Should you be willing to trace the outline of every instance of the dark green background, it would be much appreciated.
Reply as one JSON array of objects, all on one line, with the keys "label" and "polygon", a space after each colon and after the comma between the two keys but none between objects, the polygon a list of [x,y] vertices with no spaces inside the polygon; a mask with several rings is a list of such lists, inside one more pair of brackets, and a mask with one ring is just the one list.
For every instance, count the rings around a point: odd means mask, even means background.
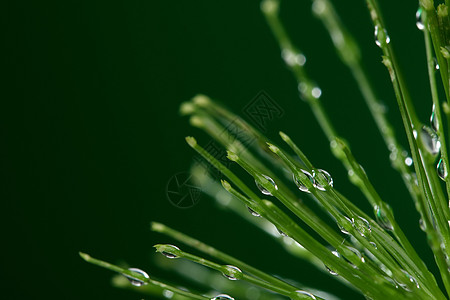
[{"label": "dark green background", "polygon": [[[211,199],[203,197],[197,206],[186,210],[177,209],[166,200],[165,189],[168,181],[175,173],[188,170],[195,153],[183,142],[186,135],[196,135],[202,144],[210,140],[188,125],[188,120],[177,115],[179,104],[200,92],[220,100],[237,113],[261,90],[265,90],[285,111],[283,117],[269,122],[268,135],[278,143],[277,132],[282,130],[291,135],[313,162],[333,175],[336,187],[368,211],[369,207],[361,195],[348,182],[344,170],[329,152],[328,144],[305,102],[298,98],[295,81],[280,59],[279,50],[259,10],[259,1],[61,1],[52,3],[36,1],[8,1],[2,10],[3,46],[7,53],[2,58],[5,74],[1,113],[3,186],[3,216],[2,292],[9,299],[140,299],[139,295],[110,287],[111,273],[83,262],[77,254],[80,250],[112,262],[124,261],[170,280],[170,276],[152,266],[153,244],[171,241],[149,231],[149,221],[161,221],[205,241],[269,272],[292,278],[317,288],[322,287],[346,299],[355,299],[355,294],[305,263],[289,256],[271,239],[228,211],[220,211]],[[310,1],[283,1],[281,16],[294,40],[307,56],[307,70],[323,90],[323,102],[338,130],[351,144],[355,155],[363,165],[384,198],[392,204],[398,219],[421,255],[429,255],[423,235],[418,228],[418,216],[401,182],[389,165],[388,153],[370,119],[361,97],[348,71],[338,60],[326,32],[318,21],[311,16]],[[425,66],[422,34],[415,27],[416,2],[412,1],[381,1],[390,35],[422,120],[427,121],[431,108]],[[364,1],[337,1],[337,7],[349,29],[360,42],[366,67],[379,96],[389,108],[388,116],[397,129],[402,127],[386,70],[381,64],[381,52],[373,42],[373,30]]]}]

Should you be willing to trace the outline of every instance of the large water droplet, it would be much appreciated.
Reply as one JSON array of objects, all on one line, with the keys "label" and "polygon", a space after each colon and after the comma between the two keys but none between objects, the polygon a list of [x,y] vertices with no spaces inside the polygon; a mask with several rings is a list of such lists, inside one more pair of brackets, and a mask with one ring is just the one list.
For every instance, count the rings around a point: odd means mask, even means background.
[{"label": "large water droplet", "polygon": [[356,218],[352,218],[353,225],[354,227],[359,233],[362,237],[366,237],[371,234],[371,227],[369,222],[365,219],[359,216]]},{"label": "large water droplet", "polygon": [[212,300],[233,300],[235,299],[230,296],[225,294],[221,294],[219,295],[218,295],[213,298],[210,299]]},{"label": "large water droplet", "polygon": [[250,212],[252,216],[259,217],[261,217],[261,215],[257,212],[251,208],[249,207],[247,207],[249,212]]},{"label": "large water droplet", "polygon": [[[379,33],[380,27],[378,26],[379,25],[375,26],[374,37],[375,35],[375,42],[377,46],[381,48],[382,46],[382,42],[379,40],[378,35],[380,35],[380,31]],[[389,44],[390,42],[390,38],[385,29],[383,29],[384,31],[385,40],[385,44]]]},{"label": "large water droplet", "polygon": [[429,153],[433,155],[437,155],[439,153],[441,145],[438,136],[434,130],[427,126],[423,126],[422,128],[421,135],[421,140],[424,146]]},{"label": "large water droplet", "polygon": [[[255,183],[258,188],[264,195],[268,195],[272,196],[271,192],[262,186],[260,182],[259,184],[259,181],[255,179]],[[276,190],[278,190],[278,186],[276,184],[273,179],[266,175],[261,175],[271,183],[275,189]]]},{"label": "large water droplet", "polygon": [[[335,271],[330,268],[326,265],[325,266],[325,267],[330,274],[334,276],[338,276],[339,274]],[[332,254],[339,258],[340,258],[340,255],[338,251],[336,250],[330,252],[332,253]]]},{"label": "large water droplet", "polygon": [[436,115],[436,108],[434,104],[433,104],[432,108],[432,112],[430,118],[430,124],[432,129],[436,131],[438,131],[439,127],[439,123],[437,118]]},{"label": "large water droplet", "polygon": [[333,187],[333,179],[330,174],[326,171],[322,169],[319,169],[315,171],[313,169],[314,187],[322,191],[326,191],[326,187]]},{"label": "large water droplet", "polygon": [[416,12],[416,25],[418,29],[422,31],[423,30],[425,29],[425,25],[423,24],[422,17],[422,9],[420,6]]},{"label": "large water droplet", "polygon": [[[348,235],[350,234],[348,230],[338,222],[337,224],[339,228],[342,233]],[[353,224],[352,219],[351,221],[348,217],[344,216],[344,217],[348,222],[349,224]]]},{"label": "large water droplet", "polygon": [[377,222],[383,229],[388,230],[393,230],[393,226],[387,217],[385,211],[382,210],[381,207],[377,206],[374,206],[374,212],[376,219]]},{"label": "large water droplet", "polygon": [[293,296],[291,296],[291,299],[304,299],[308,297],[312,299],[316,299],[316,297],[312,294],[306,291],[300,290],[296,290]]},{"label": "large water droplet", "polygon": [[[306,186],[300,181],[295,174],[293,174],[293,178],[294,182],[300,191],[310,193],[310,192]],[[314,179],[312,175],[308,172],[304,170],[301,169],[300,171],[307,177],[312,184],[313,185],[315,184]]]},{"label": "large water droplet", "polygon": [[[166,251],[162,251],[161,254],[162,254],[166,257],[172,259],[178,258],[178,256],[174,254],[167,250]],[[176,250],[180,250],[177,246],[171,245],[167,245],[167,246]]]},{"label": "large water droplet", "polygon": [[289,49],[283,49],[281,54],[283,59],[288,66],[292,67],[296,65],[301,66],[303,66],[306,62],[306,58],[303,54],[299,53],[297,53]]},{"label": "large water droplet", "polygon": [[[145,285],[148,283],[137,278],[133,277],[129,275],[123,274],[129,281],[132,285],[136,286],[140,287],[139,286]],[[140,269],[136,268],[129,268],[128,270],[143,277],[147,279],[149,279],[149,275],[144,271]]]},{"label": "large water droplet", "polygon": [[441,179],[445,181],[448,175],[448,173],[447,168],[443,159],[441,158],[438,163],[437,166],[437,173],[440,179]]},{"label": "large water droplet", "polygon": [[226,267],[227,271],[223,273],[224,276],[230,280],[237,280],[241,278],[242,278],[242,272],[238,267],[230,265],[228,265],[224,267]]}]

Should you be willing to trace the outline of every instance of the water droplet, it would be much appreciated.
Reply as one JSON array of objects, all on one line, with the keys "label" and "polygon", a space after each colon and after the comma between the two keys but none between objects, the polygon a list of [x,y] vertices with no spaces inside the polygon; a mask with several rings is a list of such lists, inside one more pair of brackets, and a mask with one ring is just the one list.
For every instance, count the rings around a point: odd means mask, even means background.
[{"label": "water droplet", "polygon": [[247,207],[249,212],[250,212],[252,216],[259,217],[261,217],[261,215],[257,212],[251,208],[249,207]]},{"label": "water droplet", "polygon": [[367,237],[371,232],[371,227],[369,222],[365,219],[359,216],[355,219],[356,218],[352,218],[353,225],[354,227],[359,233],[362,237]]},{"label": "water droplet", "polygon": [[[407,271],[403,270],[400,270],[410,279],[408,280],[416,286],[416,288],[420,288],[420,287],[415,277],[411,276]],[[408,285],[397,281],[398,285],[407,291],[411,291],[408,286]]]},{"label": "water droplet", "polygon": [[[325,266],[325,267],[330,274],[334,276],[338,276],[338,273],[335,271],[331,269],[326,265]],[[330,252],[332,253],[332,254],[339,258],[340,258],[340,255],[338,251],[336,250]]]},{"label": "water droplet", "polygon": [[173,292],[169,290],[163,290],[163,292],[162,293],[164,297],[170,299],[174,296],[174,292]]},{"label": "water droplet", "polygon": [[[162,254],[166,257],[172,259],[178,258],[178,256],[174,254],[169,251],[162,251],[161,254]],[[177,246],[171,245],[167,245],[167,246],[172,248],[176,250],[180,250]]]},{"label": "water droplet", "polygon": [[[358,250],[352,247],[347,247],[347,249],[354,253],[358,258],[360,261],[364,263],[365,261],[365,259]],[[344,256],[342,256],[344,260],[354,268],[357,268],[351,261]]]},{"label": "water droplet", "polygon": [[235,299],[230,296],[225,294],[221,294],[219,295],[218,295],[213,298],[210,299],[212,300],[233,300]]},{"label": "water droplet", "polygon": [[[319,169],[315,171],[313,170],[314,185],[315,187],[316,188],[322,191],[325,191],[327,186],[332,187],[333,187],[333,179],[330,174],[326,171],[322,169]],[[315,179],[318,178],[318,180]]]},{"label": "water droplet", "polygon": [[[295,174],[293,174],[293,178],[294,182],[300,191],[310,193],[310,192],[306,186],[300,181]],[[301,169],[300,171],[307,177],[312,184],[313,185],[315,184],[314,179],[312,175],[308,172],[304,170]]]},{"label": "water droplet", "polygon": [[376,250],[377,248],[377,246],[375,242],[369,242]]},{"label": "water droplet", "polygon": [[440,68],[440,66],[439,65],[436,57],[434,57],[433,60],[434,68],[435,70],[439,70]]},{"label": "water droplet", "polygon": [[[337,224],[341,232],[347,235],[349,235],[350,234],[348,230],[346,230],[344,226],[343,226],[338,222]],[[353,224],[353,223],[348,217],[344,216],[344,217],[348,222],[349,224]]]},{"label": "water droplet", "polygon": [[279,229],[277,228],[278,233],[282,236],[287,237],[288,235]]},{"label": "water droplet", "polygon": [[[377,25],[376,27],[375,25],[375,30],[374,34],[375,38],[375,42],[378,47],[382,47],[382,45],[383,45],[378,36],[381,35],[383,35],[378,31],[380,31],[380,27]],[[384,33],[384,40],[385,44],[389,44],[390,42],[390,38],[385,29],[383,29]]]},{"label": "water droplet", "polygon": [[438,131],[439,127],[439,123],[437,118],[436,115],[436,108],[434,104],[433,104],[432,108],[432,112],[430,118],[430,124],[432,129],[436,131]]},{"label": "water droplet", "polygon": [[411,166],[413,163],[413,161],[411,157],[406,157],[404,161],[407,166]]},{"label": "water droplet", "polygon": [[303,298],[308,297],[312,299],[316,299],[316,297],[312,294],[306,291],[300,290],[296,290],[293,296],[291,296],[291,299],[305,299]]},{"label": "water droplet", "polygon": [[314,87],[311,91],[311,95],[316,99],[320,98],[322,94],[322,90],[318,87]]},{"label": "water droplet", "polygon": [[312,83],[306,82],[302,82],[298,84],[298,90],[300,93],[300,97],[304,100],[312,99],[310,98],[318,99],[320,98],[322,94],[322,90],[317,86],[313,85]]},{"label": "water droplet", "polygon": [[438,136],[434,130],[427,126],[423,126],[422,128],[421,135],[421,140],[424,146],[429,153],[433,155],[437,155],[439,153],[441,145]]},{"label": "water droplet", "polygon": [[301,53],[297,53],[289,49],[283,49],[281,53],[281,55],[286,64],[291,67],[296,66],[294,65],[303,66],[306,62],[306,57]]},{"label": "water droplet", "polygon": [[[148,283],[140,279],[133,277],[129,275],[123,274],[129,281],[132,285],[136,286],[140,287],[139,286],[145,285]],[[143,277],[147,279],[149,279],[149,275],[144,271],[140,269],[136,268],[129,268],[128,270]]]},{"label": "water droplet", "polygon": [[437,171],[439,178],[445,181],[448,175],[448,173],[447,168],[443,159],[441,158],[438,163],[437,166]]},{"label": "water droplet", "polygon": [[420,227],[422,231],[426,231],[426,225],[422,218],[420,218],[419,221],[419,227]]},{"label": "water droplet", "polygon": [[226,273],[224,271],[223,275],[230,280],[236,280],[241,279],[243,275],[241,270],[235,266],[229,265],[227,265],[225,266],[227,270]]},{"label": "water droplet", "polygon": [[[262,186],[262,185],[259,181],[255,179],[255,181],[256,185],[261,192],[262,193],[265,195],[269,195],[272,196],[271,192]],[[278,186],[276,184],[273,179],[266,175],[261,175],[272,184],[276,191],[277,189],[278,191]]]},{"label": "water droplet", "polygon": [[384,229],[387,230],[393,230],[393,226],[387,217],[385,211],[382,210],[381,207],[377,206],[374,206],[374,212],[377,223]]},{"label": "water droplet", "polygon": [[422,20],[422,9],[420,6],[416,12],[416,25],[419,30],[423,31],[425,28],[425,27]]}]

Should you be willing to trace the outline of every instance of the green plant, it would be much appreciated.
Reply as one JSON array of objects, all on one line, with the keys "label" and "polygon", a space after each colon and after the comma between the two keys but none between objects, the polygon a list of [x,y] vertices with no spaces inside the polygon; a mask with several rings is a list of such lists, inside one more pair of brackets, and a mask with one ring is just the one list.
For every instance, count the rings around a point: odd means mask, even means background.
[{"label": "green plant", "polygon": [[[420,0],[417,26],[424,34],[433,109],[429,126],[418,120],[407,88],[398,66],[376,0],[366,0],[374,26],[376,43],[383,52],[383,62],[389,73],[397,100],[408,142],[411,158],[398,142],[393,130],[362,66],[358,46],[339,20],[329,0],[313,0],[313,11],[323,22],[341,59],[348,67],[359,86],[389,151],[392,165],[400,174],[421,217],[422,227],[426,234],[440,274],[431,273],[399,226],[389,205],[381,199],[362,167],[353,155],[347,142],[335,131],[320,101],[322,91],[309,76],[304,67],[305,57],[291,42],[278,17],[279,2],[275,0],[264,0],[261,8],[280,46],[284,60],[296,78],[301,96],[308,103],[329,141],[333,153],[347,169],[350,181],[359,188],[374,209],[373,219],[333,187],[333,179],[327,171],[317,168],[286,133],[279,134],[291,151],[286,150],[269,140],[248,123],[205,96],[199,95],[181,106],[182,114],[191,116],[191,124],[204,130],[227,150],[227,157],[252,176],[263,195],[277,199],[282,205],[262,198],[216,157],[206,151],[191,137],[186,138],[189,145],[227,178],[220,183],[196,164],[192,170],[205,192],[214,195],[223,188],[229,193],[228,197],[243,203],[251,213],[244,216],[266,231],[273,224],[283,238],[279,240],[294,254],[329,272],[370,299],[447,299],[450,294],[450,211],[447,205],[450,183],[447,172],[448,159],[444,120],[448,120],[450,39],[450,23],[447,2],[436,7],[432,0]],[[155,244],[156,251],[170,258],[183,258],[223,273],[228,279],[241,281],[292,299],[330,299],[334,296],[283,281],[160,223],[152,223],[152,230],[165,234],[211,257],[211,261],[181,250],[173,245]],[[82,257],[87,261],[115,271],[125,276],[116,277],[116,285],[122,285],[125,277],[144,292],[151,292],[179,299],[231,299],[230,296],[184,290],[156,279],[137,269],[122,268],[93,258],[82,253]],[[308,195],[338,226],[332,227],[304,202],[299,201],[292,190],[293,184],[280,178],[281,173],[287,173],[301,192]],[[235,298],[240,298],[247,285],[233,283],[229,288]],[[440,68],[439,72],[446,101],[439,100],[435,58]],[[263,293],[260,299],[278,299],[275,294]],[[242,214],[242,207],[233,202],[230,207]]]}]

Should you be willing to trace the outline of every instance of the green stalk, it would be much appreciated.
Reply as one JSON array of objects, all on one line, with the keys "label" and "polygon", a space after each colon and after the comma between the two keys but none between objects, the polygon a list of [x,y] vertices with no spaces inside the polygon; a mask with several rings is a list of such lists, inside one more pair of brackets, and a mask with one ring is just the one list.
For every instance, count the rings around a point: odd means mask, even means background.
[{"label": "green stalk", "polygon": [[173,292],[180,295],[185,296],[191,299],[206,300],[210,300],[210,298],[197,294],[180,289],[168,284],[149,278],[144,277],[144,276],[126,269],[117,266],[101,260],[94,258],[87,254],[80,252],[80,256],[87,262],[101,267],[121,274],[128,277],[128,278],[132,278],[136,280],[145,284],[150,284]]}]

